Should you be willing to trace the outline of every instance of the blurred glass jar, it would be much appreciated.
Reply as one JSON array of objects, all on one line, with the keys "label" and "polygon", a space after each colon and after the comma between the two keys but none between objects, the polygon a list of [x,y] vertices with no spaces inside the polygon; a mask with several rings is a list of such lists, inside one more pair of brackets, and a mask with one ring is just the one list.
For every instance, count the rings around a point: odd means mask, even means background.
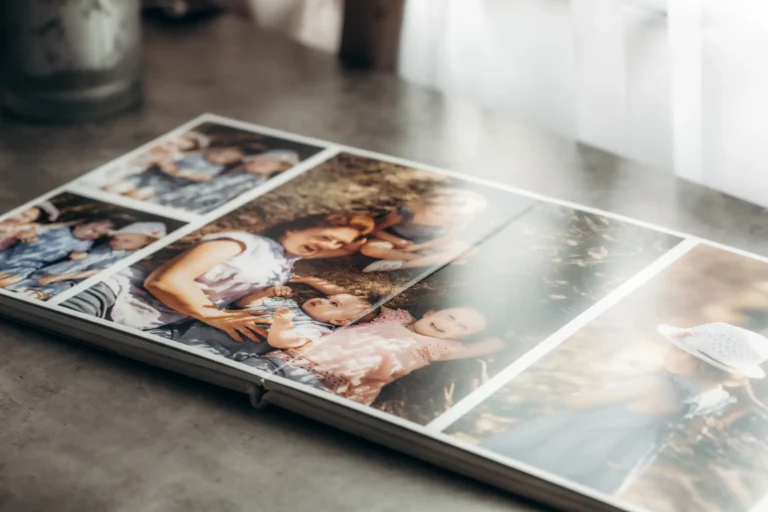
[{"label": "blurred glass jar", "polygon": [[141,47],[140,0],[0,0],[0,105],[17,114],[46,120],[68,122],[86,121],[107,116],[137,104],[141,96]]}]

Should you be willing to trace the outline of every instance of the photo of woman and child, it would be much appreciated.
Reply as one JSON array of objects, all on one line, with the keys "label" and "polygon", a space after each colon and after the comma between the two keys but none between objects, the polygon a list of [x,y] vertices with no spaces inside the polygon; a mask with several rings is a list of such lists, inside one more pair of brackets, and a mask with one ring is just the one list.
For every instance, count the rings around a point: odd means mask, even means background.
[{"label": "photo of woman and child", "polygon": [[206,213],[257,187],[320,151],[321,148],[214,123],[204,123],[178,136],[171,137],[129,160],[83,177],[83,184],[105,191],[138,200],[200,214]]},{"label": "photo of woman and child", "polygon": [[445,431],[488,450],[650,510],[665,512],[750,510],[764,497],[768,478],[768,385],[763,367],[768,359],[768,303],[768,263],[707,246],[698,246],[622,301],[561,344],[451,426]]},{"label": "photo of woman and child", "polygon": [[46,300],[107,268],[136,251],[163,237],[169,231],[180,227],[182,223],[130,210],[67,193],[64,193],[0,220],[0,287],[41,300]]},{"label": "photo of woman and child", "polygon": [[[611,247],[620,265],[601,252],[603,278],[573,255],[559,267],[574,268],[581,281],[593,279],[599,289],[578,304],[585,307],[680,240],[645,229],[578,214],[501,190],[429,172],[342,153],[137,264],[111,276],[64,302],[63,306],[171,340],[213,357],[222,357],[423,423],[446,410],[445,390],[422,379],[429,368],[467,360],[485,366],[489,358],[499,356],[498,369],[520,355],[538,332],[510,337],[510,330],[531,331],[530,325],[504,308],[532,301],[515,291],[513,304],[492,293],[494,279],[531,272],[528,263],[553,254],[554,247],[543,245],[542,237],[556,239],[572,235],[593,242],[583,244],[583,252]],[[557,320],[567,321],[579,311],[570,303]],[[454,380],[464,380],[466,366],[452,366]],[[528,230],[527,246],[506,254]],[[391,390],[410,375],[418,380]],[[520,325],[509,325],[510,317],[521,320]],[[384,394],[400,396],[381,401]]]}]

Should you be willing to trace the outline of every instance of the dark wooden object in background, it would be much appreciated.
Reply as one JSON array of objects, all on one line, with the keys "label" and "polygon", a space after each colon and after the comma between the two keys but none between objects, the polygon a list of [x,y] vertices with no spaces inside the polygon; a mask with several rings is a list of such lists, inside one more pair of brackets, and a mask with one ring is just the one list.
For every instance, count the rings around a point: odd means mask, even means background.
[{"label": "dark wooden object in background", "polygon": [[339,54],[341,60],[349,65],[387,71],[392,71],[396,69],[405,0],[344,0],[344,16],[341,43]]}]

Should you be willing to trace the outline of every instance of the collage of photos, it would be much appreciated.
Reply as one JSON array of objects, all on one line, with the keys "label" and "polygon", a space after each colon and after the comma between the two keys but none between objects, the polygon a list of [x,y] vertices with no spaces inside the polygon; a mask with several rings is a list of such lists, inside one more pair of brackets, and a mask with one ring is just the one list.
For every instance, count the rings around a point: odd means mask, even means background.
[{"label": "collage of photos", "polygon": [[182,226],[182,222],[132,210],[69,193],[63,193],[0,220],[0,288],[41,300],[46,300],[97,274],[138,250],[158,240]]},{"label": "collage of photos", "polygon": [[435,173],[348,154],[340,154],[154,254],[65,301],[62,306],[177,342],[216,358],[224,358],[320,389],[425,426],[451,406],[679,243],[677,237],[597,215],[530,199],[504,190]]},{"label": "collage of photos", "polygon": [[768,263],[705,245],[699,245],[595,319],[514,378],[444,432],[490,451],[649,510],[664,512],[719,512],[756,510],[768,487],[768,384],[764,369],[768,354]]},{"label": "collage of photos", "polygon": [[[144,152],[86,175],[75,188],[0,219],[0,289],[43,301],[65,293],[50,304],[136,330],[158,341],[170,341],[213,360],[227,360],[324,392],[447,435],[510,461],[518,462],[635,506],[660,512],[747,512],[764,498],[768,480],[768,381],[763,367],[768,359],[768,263],[616,218],[537,199],[451,175],[342,152],[214,220],[189,214],[207,214],[325,149],[215,122],[202,122],[180,135],[168,136]],[[644,271],[669,265],[636,288],[607,297]],[[118,268],[100,274],[154,242],[161,242]],[[164,245],[162,239],[187,224],[163,214],[193,222]],[[99,199],[106,194],[124,197],[119,206]],[[660,259],[680,244],[672,262]],[[570,323],[600,303],[590,316]]]},{"label": "collage of photos", "polygon": [[212,122],[204,122],[183,134],[165,139],[144,152],[125,161],[119,161],[83,178],[81,184],[94,189],[140,201],[176,209],[195,214],[203,214],[216,209],[246,192],[256,188],[319,152],[322,148]]}]

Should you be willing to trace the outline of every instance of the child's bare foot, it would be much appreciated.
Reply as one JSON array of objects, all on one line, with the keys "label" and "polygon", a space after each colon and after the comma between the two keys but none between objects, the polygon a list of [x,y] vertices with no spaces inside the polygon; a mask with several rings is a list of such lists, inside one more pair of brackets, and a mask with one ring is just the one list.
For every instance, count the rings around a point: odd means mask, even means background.
[{"label": "child's bare foot", "polygon": [[380,260],[372,263],[367,266],[363,269],[363,272],[385,272],[397,270],[404,268],[406,262],[401,260]]}]

